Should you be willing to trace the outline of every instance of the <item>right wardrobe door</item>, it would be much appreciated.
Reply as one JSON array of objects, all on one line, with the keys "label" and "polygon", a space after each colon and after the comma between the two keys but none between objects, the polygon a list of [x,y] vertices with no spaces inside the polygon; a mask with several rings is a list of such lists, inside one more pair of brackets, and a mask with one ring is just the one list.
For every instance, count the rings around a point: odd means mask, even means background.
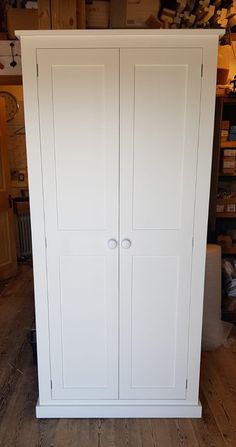
[{"label": "right wardrobe door", "polygon": [[151,49],[122,49],[120,61],[121,129],[120,192],[120,335],[119,388],[119,399],[185,399],[187,383],[188,340],[192,252],[193,244],[195,188],[197,165],[199,119],[200,111],[201,77],[202,49]]}]

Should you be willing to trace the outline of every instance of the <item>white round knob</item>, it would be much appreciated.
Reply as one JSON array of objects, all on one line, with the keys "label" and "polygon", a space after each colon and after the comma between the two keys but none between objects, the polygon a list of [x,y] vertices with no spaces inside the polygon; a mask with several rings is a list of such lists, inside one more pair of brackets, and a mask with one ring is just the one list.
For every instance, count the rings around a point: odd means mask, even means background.
[{"label": "white round knob", "polygon": [[115,249],[117,246],[117,240],[115,239],[109,239],[108,242],[108,247],[111,249]]},{"label": "white round knob", "polygon": [[125,239],[123,240],[122,240],[121,244],[122,248],[127,249],[129,249],[131,246],[131,241],[129,239]]}]

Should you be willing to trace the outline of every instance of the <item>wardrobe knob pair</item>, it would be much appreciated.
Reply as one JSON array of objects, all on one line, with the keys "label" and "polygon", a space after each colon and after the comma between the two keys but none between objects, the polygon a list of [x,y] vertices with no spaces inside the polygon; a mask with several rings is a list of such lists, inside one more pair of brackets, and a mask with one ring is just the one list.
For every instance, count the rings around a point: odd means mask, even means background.
[{"label": "wardrobe knob pair", "polygon": [[[116,239],[109,239],[108,242],[108,247],[111,249],[115,249],[117,247],[118,243]],[[131,246],[131,241],[128,239],[123,239],[121,242],[121,244],[122,248],[127,249],[129,249]]]}]

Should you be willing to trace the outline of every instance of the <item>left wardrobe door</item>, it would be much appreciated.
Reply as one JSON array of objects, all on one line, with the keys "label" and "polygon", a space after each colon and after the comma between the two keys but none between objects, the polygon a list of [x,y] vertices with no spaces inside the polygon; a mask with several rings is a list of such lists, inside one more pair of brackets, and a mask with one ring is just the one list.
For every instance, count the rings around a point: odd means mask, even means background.
[{"label": "left wardrobe door", "polygon": [[39,105],[40,117],[43,185],[47,255],[48,292],[50,335],[52,399],[114,399],[118,397],[118,249],[117,241],[118,237],[119,117],[119,50],[65,49],[45,50],[37,52]]}]

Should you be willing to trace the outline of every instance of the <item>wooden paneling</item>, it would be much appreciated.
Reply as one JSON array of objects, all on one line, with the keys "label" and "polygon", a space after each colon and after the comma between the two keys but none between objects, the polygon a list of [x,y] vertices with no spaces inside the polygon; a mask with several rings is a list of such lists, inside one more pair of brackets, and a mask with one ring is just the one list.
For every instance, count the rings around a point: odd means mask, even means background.
[{"label": "wooden paneling", "polygon": [[63,2],[60,0],[51,0],[51,13],[52,25],[52,29],[76,29],[77,27],[77,0],[64,0]]},{"label": "wooden paneling", "polygon": [[51,29],[51,1],[49,0],[39,0],[38,3],[38,21],[39,29]]},{"label": "wooden paneling", "polygon": [[85,4],[85,0],[77,0],[77,28],[80,29],[85,29],[86,27],[86,21]]},{"label": "wooden paneling", "polygon": [[86,27],[85,4],[85,0],[67,0],[63,1],[57,0],[38,0],[38,11],[39,29],[85,29]]},{"label": "wooden paneling", "polygon": [[22,76],[4,75],[2,76],[0,76],[0,85],[22,85]]}]

